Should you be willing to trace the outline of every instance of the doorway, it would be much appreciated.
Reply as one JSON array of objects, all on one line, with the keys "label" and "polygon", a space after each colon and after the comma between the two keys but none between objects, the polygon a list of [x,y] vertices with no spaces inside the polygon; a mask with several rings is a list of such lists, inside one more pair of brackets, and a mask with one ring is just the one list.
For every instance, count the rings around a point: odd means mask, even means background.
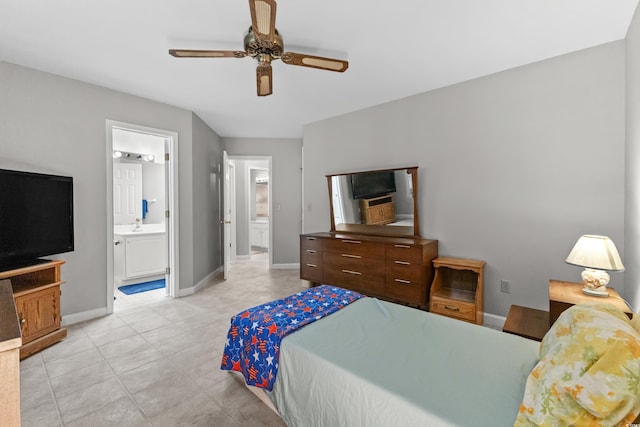
[{"label": "doorway", "polygon": [[[164,284],[164,290],[153,291],[156,295],[176,297],[179,290],[177,268],[177,172],[177,133],[107,120],[107,195],[107,231],[109,248],[107,252],[107,312],[112,314],[114,296],[128,297],[115,290],[121,286],[153,283]],[[139,300],[140,295],[131,295],[131,301]]]},{"label": "doorway", "polygon": [[224,209],[230,210],[231,226],[230,246],[231,252],[231,260],[242,260],[263,261],[271,270],[273,263],[273,219],[272,196],[273,190],[272,179],[271,156],[229,156],[228,160],[233,174],[233,186],[230,190],[229,206]]}]

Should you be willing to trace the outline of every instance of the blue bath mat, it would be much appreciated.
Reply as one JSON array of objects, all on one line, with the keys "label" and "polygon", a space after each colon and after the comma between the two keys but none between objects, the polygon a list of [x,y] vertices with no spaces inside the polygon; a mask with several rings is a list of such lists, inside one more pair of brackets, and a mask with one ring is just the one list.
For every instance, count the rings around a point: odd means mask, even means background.
[{"label": "blue bath mat", "polygon": [[158,289],[165,287],[165,279],[160,279],[158,280],[141,283],[129,285],[121,286],[117,289],[125,294],[129,295],[143,292]]}]

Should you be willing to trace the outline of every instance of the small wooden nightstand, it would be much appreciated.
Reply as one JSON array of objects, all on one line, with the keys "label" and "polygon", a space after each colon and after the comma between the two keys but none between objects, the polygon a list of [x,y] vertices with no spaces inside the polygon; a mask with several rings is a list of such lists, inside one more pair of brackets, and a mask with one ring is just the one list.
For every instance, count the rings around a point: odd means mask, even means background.
[{"label": "small wooden nightstand", "polygon": [[437,257],[433,262],[435,273],[430,292],[430,312],[481,325],[483,324],[484,279],[484,261],[443,257]]},{"label": "small wooden nightstand", "polygon": [[549,312],[531,308],[516,305],[512,305],[509,312],[502,331],[521,336],[532,340],[541,341],[544,336],[548,331],[550,327]]},{"label": "small wooden nightstand", "polygon": [[549,280],[550,325],[554,323],[563,311],[576,304],[600,302],[612,304],[627,314],[632,319],[633,313],[620,296],[613,288],[607,288],[610,297],[598,297],[587,295],[582,292],[583,284],[579,283],[554,280]]}]

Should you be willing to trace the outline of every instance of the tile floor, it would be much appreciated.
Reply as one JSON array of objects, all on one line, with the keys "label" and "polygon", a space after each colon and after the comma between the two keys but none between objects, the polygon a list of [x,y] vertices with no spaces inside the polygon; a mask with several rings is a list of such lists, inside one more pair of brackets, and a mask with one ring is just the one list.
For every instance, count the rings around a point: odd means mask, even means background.
[{"label": "tile floor", "polygon": [[267,254],[258,254],[249,261],[238,261],[233,264],[230,279],[226,281],[217,278],[203,290],[191,296],[173,299],[164,296],[164,289],[128,296],[119,293],[114,304],[114,315],[68,326],[68,338],[26,359],[21,362],[21,390],[22,422],[24,427],[73,426],[284,426],[283,421],[246,389],[238,375],[219,370],[219,365],[230,317],[244,308],[286,296],[307,287],[307,282],[300,280],[298,270],[268,270]]}]

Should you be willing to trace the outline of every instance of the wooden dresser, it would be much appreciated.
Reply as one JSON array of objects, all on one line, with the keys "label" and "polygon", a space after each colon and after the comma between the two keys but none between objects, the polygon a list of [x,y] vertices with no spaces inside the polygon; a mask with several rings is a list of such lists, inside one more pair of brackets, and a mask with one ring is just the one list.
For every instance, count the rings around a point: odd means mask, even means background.
[{"label": "wooden dresser", "polygon": [[329,232],[302,234],[300,238],[300,277],[316,284],[330,284],[350,289],[371,296],[424,308],[428,307],[429,288],[433,278],[432,260],[438,256],[438,241],[414,237],[399,237],[364,235]]}]

